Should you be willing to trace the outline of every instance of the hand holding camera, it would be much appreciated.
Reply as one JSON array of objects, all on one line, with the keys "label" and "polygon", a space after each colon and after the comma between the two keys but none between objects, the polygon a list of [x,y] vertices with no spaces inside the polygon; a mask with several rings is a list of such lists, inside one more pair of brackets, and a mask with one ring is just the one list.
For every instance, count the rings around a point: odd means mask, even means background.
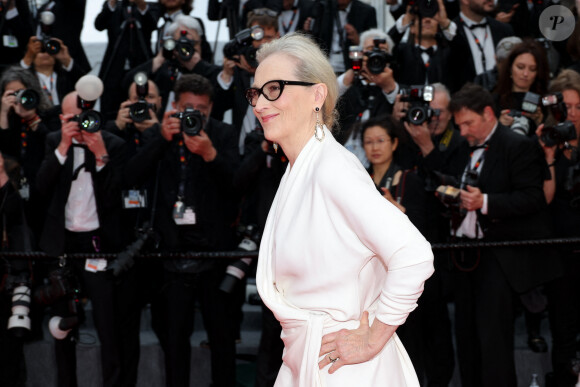
[{"label": "hand holding camera", "polygon": [[33,35],[34,36],[30,36],[27,46],[27,50],[24,57],[23,56],[23,61],[27,66],[31,66],[34,61],[36,57],[42,50],[42,44],[41,40],[37,37]]},{"label": "hand holding camera", "polygon": [[80,135],[80,129],[78,121],[74,121],[75,115],[73,114],[60,114],[61,126],[61,141],[57,149],[61,155],[65,158],[72,143],[73,138]]},{"label": "hand holding camera", "polygon": [[461,207],[469,211],[474,211],[483,208],[483,194],[479,188],[467,185],[465,190],[461,190],[460,196],[461,200]]},{"label": "hand holding camera", "polygon": [[192,153],[200,155],[206,162],[210,162],[214,160],[217,155],[217,151],[214,147],[210,139],[202,129],[198,135],[194,136],[184,135],[184,142],[188,150]]}]

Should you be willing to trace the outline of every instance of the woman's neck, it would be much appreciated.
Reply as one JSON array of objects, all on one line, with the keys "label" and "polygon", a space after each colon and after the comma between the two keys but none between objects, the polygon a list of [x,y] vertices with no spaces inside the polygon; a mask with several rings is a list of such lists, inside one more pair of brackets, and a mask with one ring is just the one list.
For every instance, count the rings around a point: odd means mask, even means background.
[{"label": "woman's neck", "polygon": [[372,165],[373,169],[373,179],[376,185],[378,185],[381,181],[392,163],[392,160],[389,160],[384,163],[378,164],[374,164]]},{"label": "woman's neck", "polygon": [[288,137],[280,141],[279,145],[281,146],[290,164],[292,168],[295,162],[302,150],[306,145],[311,138],[314,133],[314,129],[315,125],[314,121],[307,124],[303,125],[303,129]]},{"label": "woman's neck", "polygon": [[514,92],[525,93],[529,91],[529,89],[526,90],[522,88],[517,87],[515,84],[512,87],[512,92]]}]

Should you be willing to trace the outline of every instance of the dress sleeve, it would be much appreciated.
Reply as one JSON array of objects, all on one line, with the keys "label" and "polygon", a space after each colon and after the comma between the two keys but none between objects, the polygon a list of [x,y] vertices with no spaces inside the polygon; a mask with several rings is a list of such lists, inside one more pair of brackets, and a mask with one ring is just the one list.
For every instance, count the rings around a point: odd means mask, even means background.
[{"label": "dress sleeve", "polygon": [[392,325],[401,325],[408,315],[416,306],[416,302],[423,290],[424,281],[433,273],[433,255],[430,245],[409,220],[407,216],[378,193],[369,175],[355,158],[341,152],[339,157],[321,161],[319,182],[331,212],[339,217],[335,223],[342,224],[356,234],[358,238],[373,254],[373,259],[379,259],[388,270],[379,296],[379,304],[376,316],[380,321]]}]

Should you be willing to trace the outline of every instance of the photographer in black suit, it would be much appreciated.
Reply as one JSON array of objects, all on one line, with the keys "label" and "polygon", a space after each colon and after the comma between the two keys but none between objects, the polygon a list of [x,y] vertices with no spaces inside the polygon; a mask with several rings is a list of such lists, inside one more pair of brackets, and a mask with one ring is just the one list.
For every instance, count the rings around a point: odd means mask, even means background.
[{"label": "photographer in black suit", "polygon": [[107,30],[108,38],[108,43],[99,74],[105,85],[105,90],[101,100],[101,110],[106,117],[114,117],[118,106],[122,100],[123,90],[120,82],[128,71],[146,61],[152,57],[151,42],[151,36],[157,25],[157,14],[151,11],[144,0],[105,0],[102,10],[95,20],[95,28],[100,31]]},{"label": "photographer in black suit", "polygon": [[[156,56],[133,69],[128,73],[123,82],[127,88],[133,80],[135,74],[142,71],[146,73],[149,78],[154,81],[159,89],[159,94],[163,101],[163,105],[159,113],[161,118],[166,109],[171,109],[174,98],[173,88],[177,79],[186,74],[198,74],[208,79],[215,85],[217,75],[222,68],[212,64],[202,58],[202,40],[203,32],[202,27],[196,18],[183,14],[175,17],[174,22],[165,28],[165,40],[172,39],[176,42],[181,40],[187,47],[188,55],[183,55],[184,53],[177,48],[171,50],[161,49]],[[220,120],[221,116],[211,115]]]},{"label": "photographer in black suit", "polygon": [[[328,53],[329,59],[335,72],[339,75],[351,67],[349,56],[349,47],[361,44],[359,35],[366,30],[377,27],[377,20],[375,8],[359,0],[329,0],[326,3],[322,17],[318,20],[314,20],[314,23],[320,23],[319,30],[319,35],[315,37],[323,50]],[[313,28],[312,24],[316,7],[312,6],[310,14],[304,25],[304,30],[309,31]]]},{"label": "photographer in black suit", "polygon": [[[82,113],[77,92],[72,92],[65,97],[62,104],[62,130],[47,135],[45,156],[37,176],[37,186],[41,194],[49,198],[48,212],[40,242],[41,249],[54,258],[67,253],[83,253],[116,252],[120,247],[120,175],[124,141],[108,132],[81,130],[77,116]],[[75,260],[67,264],[72,270],[92,304],[94,321],[101,345],[102,378],[104,386],[117,386],[119,382],[120,362],[117,340],[114,306],[114,285],[112,277],[104,271],[108,261],[101,259]],[[55,341],[56,358],[58,369],[58,386],[77,386],[76,373],[75,330],[64,334],[65,338]],[[53,305],[53,313],[65,317],[70,312],[67,301],[63,298]]]},{"label": "photographer in black suit", "polygon": [[[126,172],[133,179],[127,183],[143,181],[159,162],[159,191],[154,228],[162,237],[161,249],[168,252],[205,251],[228,250],[233,248],[233,232],[230,226],[235,218],[237,207],[232,185],[233,174],[238,163],[237,141],[233,127],[210,118],[213,101],[213,88],[208,80],[195,74],[181,76],[175,85],[175,110],[165,112],[160,133],[129,161]],[[164,284],[161,295],[161,312],[165,319],[160,337],[160,341],[165,354],[166,386],[189,386],[191,357],[190,338],[193,330],[195,300],[200,302],[202,315],[211,346],[211,357],[213,385],[228,387],[235,384],[235,339],[232,325],[232,296],[218,290],[229,262],[222,260],[165,260],[162,278]]]},{"label": "photographer in black suit", "polygon": [[[357,70],[350,68],[338,77],[340,98],[338,103],[339,119],[341,131],[337,140],[356,155],[365,167],[369,166],[362,144],[360,133],[360,123],[372,117],[392,111],[392,107],[399,89],[391,68],[392,56],[392,40],[387,34],[377,28],[365,31],[361,35],[361,49],[356,53],[363,56],[358,63],[353,61],[353,67],[361,67]],[[383,60],[376,62],[380,65],[368,67],[368,56],[371,52],[376,57],[378,53]]]},{"label": "photographer in black suit", "polygon": [[27,0],[2,0],[0,3],[0,20],[4,20],[0,25],[0,34],[2,37],[2,42],[0,42],[0,73],[10,65],[18,63],[26,51],[26,47],[29,37],[34,34],[33,24]]},{"label": "photographer in black suit", "polygon": [[[546,206],[543,190],[543,179],[544,163],[540,150],[532,141],[511,131],[499,123],[494,113],[492,95],[480,86],[469,84],[452,96],[450,108],[461,134],[473,148],[469,162],[466,166],[461,181],[461,206],[466,212],[466,216],[454,232],[454,236],[467,240],[493,241],[541,238],[550,235],[544,217]],[[486,248],[466,250],[455,254],[454,262],[457,269],[454,274],[457,348],[462,384],[466,386],[513,387],[517,386],[514,356],[514,295],[528,290],[559,275],[559,268],[549,263],[550,257],[537,249]]]}]

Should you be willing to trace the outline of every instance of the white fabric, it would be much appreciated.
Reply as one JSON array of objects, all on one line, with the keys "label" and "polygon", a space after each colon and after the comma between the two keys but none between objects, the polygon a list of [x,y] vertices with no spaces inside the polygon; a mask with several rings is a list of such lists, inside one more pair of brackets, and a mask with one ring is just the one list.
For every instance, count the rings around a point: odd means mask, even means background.
[{"label": "white fabric", "polygon": [[411,223],[406,216],[378,193],[369,175],[354,155],[337,143],[330,132],[325,127],[326,138],[321,142],[312,137],[283,177],[269,214],[262,239],[257,270],[257,287],[262,299],[281,323],[285,347],[282,366],[275,387],[401,386],[419,386],[411,361],[395,333],[376,357],[365,363],[344,366],[332,375],[328,374],[328,367],[318,370],[319,354],[322,335],[343,329],[356,329],[364,311],[369,311],[371,325],[375,318],[390,325],[401,325],[416,306],[416,301],[422,292],[424,282],[433,272],[433,256],[429,244]]},{"label": "white fabric", "polygon": [[[485,18],[478,23],[470,19],[460,12],[460,16],[464,23],[463,27],[469,44],[475,67],[476,74],[480,74],[488,70],[492,70],[496,66],[495,49],[492,34],[489,25],[484,28],[477,28],[471,31],[469,27],[475,24],[479,24],[485,22]],[[486,69],[483,68],[482,58],[480,49],[475,41],[474,36],[480,41],[484,52],[486,63]]]}]

